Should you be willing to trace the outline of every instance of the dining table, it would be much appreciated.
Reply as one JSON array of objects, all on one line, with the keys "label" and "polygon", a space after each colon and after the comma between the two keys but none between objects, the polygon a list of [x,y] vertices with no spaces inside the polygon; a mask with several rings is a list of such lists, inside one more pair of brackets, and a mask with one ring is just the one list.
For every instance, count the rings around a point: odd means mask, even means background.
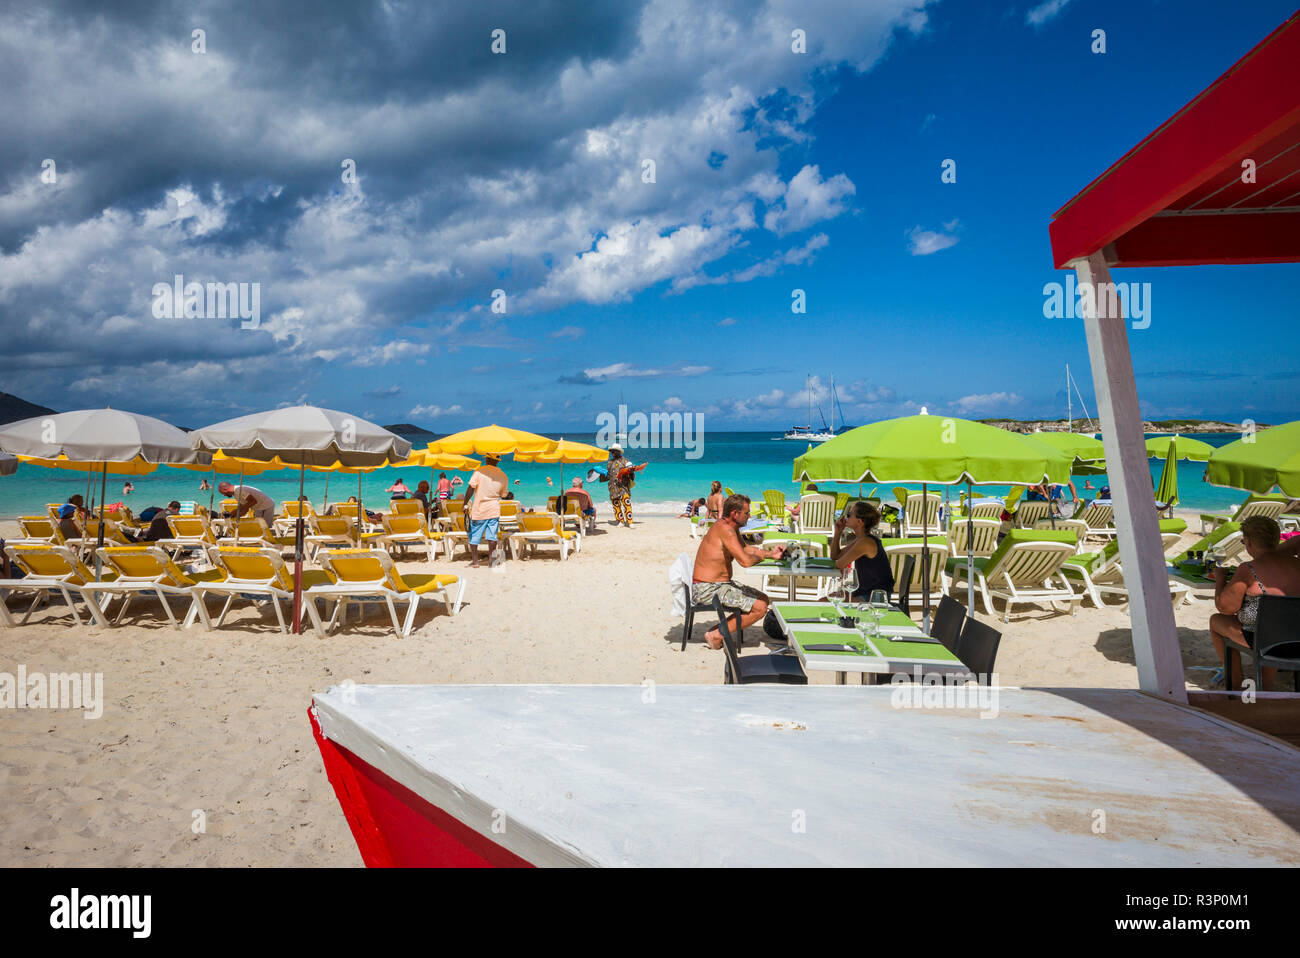
[{"label": "dining table", "polygon": [[929,636],[905,614],[892,606],[881,615],[877,634],[864,634],[859,627],[845,628],[838,623],[841,615],[860,621],[872,619],[870,607],[822,602],[778,602],[771,605],[779,625],[788,640],[790,653],[797,655],[806,671],[835,671],[838,684],[846,684],[848,673],[859,673],[862,684],[868,684],[868,677],[897,673],[912,673],[919,668],[922,674],[950,674],[969,673],[970,669],[938,640]]},{"label": "dining table", "polygon": [[796,562],[785,559],[766,559],[748,568],[766,575],[784,575],[788,579],[787,600],[793,603],[796,599],[795,582],[796,577],[830,578],[839,578],[843,573],[829,557],[812,557],[806,556]]}]

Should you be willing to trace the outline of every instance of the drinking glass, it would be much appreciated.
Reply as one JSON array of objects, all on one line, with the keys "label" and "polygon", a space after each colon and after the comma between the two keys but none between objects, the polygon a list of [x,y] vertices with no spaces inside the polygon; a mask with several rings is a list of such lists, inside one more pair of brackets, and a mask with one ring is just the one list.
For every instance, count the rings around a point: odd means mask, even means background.
[{"label": "drinking glass", "polygon": [[878,628],[880,620],[887,614],[889,609],[888,592],[884,590],[877,589],[872,591],[870,595],[870,605],[873,619]]}]

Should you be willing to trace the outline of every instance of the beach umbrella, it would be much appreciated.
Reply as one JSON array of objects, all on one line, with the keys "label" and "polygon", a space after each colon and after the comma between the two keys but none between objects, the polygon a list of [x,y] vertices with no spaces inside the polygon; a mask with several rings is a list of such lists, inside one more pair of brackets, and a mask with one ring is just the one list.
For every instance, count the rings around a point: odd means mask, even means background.
[{"label": "beach umbrella", "polygon": [[1178,485],[1177,466],[1178,458],[1175,439],[1168,439],[1167,452],[1159,482],[1155,492],[1155,498],[1157,502],[1166,503],[1168,508],[1172,508],[1178,500]]},{"label": "beach umbrella", "polygon": [[1105,455],[1103,442],[1091,435],[1065,432],[1034,432],[1027,437],[1035,441],[1046,444],[1074,458],[1070,474],[1096,475],[1105,472]]},{"label": "beach umbrella", "polygon": [[[931,485],[967,484],[969,495],[971,485],[1031,484],[1067,481],[1072,459],[1064,453],[1026,437],[975,421],[922,414],[863,425],[817,446],[794,461],[793,480],[921,484],[923,497]],[[922,578],[927,584],[923,601],[923,625],[929,631],[929,600],[928,577],[929,556],[928,528],[923,530]],[[974,615],[974,577],[968,574],[968,610]],[[968,524],[969,562],[973,565],[973,522]]]},{"label": "beach umbrella", "polygon": [[492,455],[501,456],[509,454],[550,452],[558,445],[556,441],[537,434],[492,424],[488,426],[463,431],[429,443],[426,449],[432,453],[452,453],[462,455]]},{"label": "beach umbrella", "polygon": [[533,453],[525,452],[515,452],[514,459],[521,462],[558,463],[560,479],[559,486],[561,496],[566,492],[563,481],[563,467],[564,463],[577,464],[585,463],[598,464],[607,461],[609,457],[608,451],[596,446],[561,438],[555,445],[553,450]]},{"label": "beach umbrella", "polygon": [[1176,444],[1176,458],[1180,460],[1201,461],[1208,461],[1216,451],[1214,447],[1202,441],[1175,434],[1174,436],[1146,438],[1146,446],[1149,458],[1168,458],[1171,440]]},{"label": "beach umbrella", "polygon": [[1300,420],[1265,429],[1222,447],[1215,451],[1208,463],[1207,480],[1214,485],[1241,489],[1257,493],[1269,493],[1275,486],[1289,496],[1300,497]]},{"label": "beach umbrella", "polygon": [[186,432],[159,419],[110,408],[103,408],[42,415],[0,426],[0,451],[23,457],[52,461],[54,468],[95,469],[101,473],[100,520],[96,554],[97,576],[101,563],[99,550],[104,545],[106,481],[110,469],[120,466],[128,470],[139,468],[150,472],[155,464],[185,462],[206,464],[211,460],[207,452],[193,448]]},{"label": "beach umbrella", "polygon": [[[275,460],[299,468],[301,502],[307,466],[329,466],[336,463],[343,467],[383,466],[387,461],[404,459],[412,449],[410,442],[375,424],[348,413],[311,406],[295,406],[251,414],[222,422],[195,431],[191,436],[192,448],[211,452],[222,451],[225,455],[268,462]],[[295,635],[301,632],[301,580],[303,553],[304,524],[300,509],[296,524],[293,616]],[[363,506],[358,495],[358,515]]]}]

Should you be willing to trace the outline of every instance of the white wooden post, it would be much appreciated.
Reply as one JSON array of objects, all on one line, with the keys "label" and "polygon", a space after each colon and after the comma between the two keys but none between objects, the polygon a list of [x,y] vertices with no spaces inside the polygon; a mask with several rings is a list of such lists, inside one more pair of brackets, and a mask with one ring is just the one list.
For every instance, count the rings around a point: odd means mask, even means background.
[{"label": "white wooden post", "polygon": [[1188,700],[1160,533],[1124,317],[1113,288],[1109,268],[1102,254],[1098,252],[1072,263],[1080,284],[1090,283],[1094,294],[1091,309],[1085,300],[1084,321],[1101,423],[1124,581],[1131,597],[1130,612],[1133,645],[1141,689],[1185,704]]}]

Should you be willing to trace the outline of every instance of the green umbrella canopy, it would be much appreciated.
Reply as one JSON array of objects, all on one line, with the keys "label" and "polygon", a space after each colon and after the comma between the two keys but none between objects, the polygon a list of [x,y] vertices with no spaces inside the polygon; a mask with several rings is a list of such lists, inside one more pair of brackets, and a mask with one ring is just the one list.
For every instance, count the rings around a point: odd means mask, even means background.
[{"label": "green umbrella canopy", "polygon": [[1213,485],[1237,488],[1258,493],[1267,493],[1276,485],[1288,496],[1300,497],[1300,420],[1266,429],[1218,449],[1209,460],[1207,480]]},{"label": "green umbrella canopy", "polygon": [[1177,503],[1178,499],[1178,487],[1177,466],[1178,458],[1176,446],[1182,446],[1181,442],[1176,443],[1172,438],[1166,441],[1167,452],[1159,482],[1155,494],[1156,501],[1170,505]]},{"label": "green umbrella canopy", "polygon": [[1170,440],[1176,441],[1176,458],[1182,460],[1207,461],[1215,451],[1214,447],[1202,441],[1176,435],[1172,437],[1168,436],[1148,438],[1145,442],[1149,458],[1167,458],[1169,451]]},{"label": "green umbrella canopy", "polygon": [[893,419],[858,427],[818,446],[794,461],[793,479],[797,481],[835,481],[858,482],[1013,484],[1067,481],[1072,458],[1029,438],[977,422],[941,416],[918,415]]},{"label": "green umbrella canopy", "polygon": [[1073,457],[1072,474],[1081,475],[1094,475],[1103,474],[1106,468],[1104,446],[1101,440],[1089,435],[1066,432],[1037,432],[1028,436],[1035,441],[1046,444],[1068,455]]}]

